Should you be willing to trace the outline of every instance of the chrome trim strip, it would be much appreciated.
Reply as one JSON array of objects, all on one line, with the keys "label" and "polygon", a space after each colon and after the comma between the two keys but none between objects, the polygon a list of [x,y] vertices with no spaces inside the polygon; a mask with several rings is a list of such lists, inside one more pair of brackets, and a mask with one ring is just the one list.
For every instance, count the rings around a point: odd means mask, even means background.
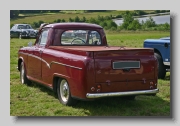
[{"label": "chrome trim strip", "polygon": [[170,62],[164,62],[163,61],[164,65],[170,66]]},{"label": "chrome trim strip", "polygon": [[27,55],[35,58],[41,60],[41,58],[32,54],[29,54]]},{"label": "chrome trim strip", "polygon": [[50,67],[50,65],[43,59],[37,56],[30,54],[27,55],[30,56],[40,60],[46,64],[49,69]]},{"label": "chrome trim strip", "polygon": [[21,52],[17,52],[20,54],[26,54],[28,53]]},{"label": "chrome trim strip", "polygon": [[52,63],[57,64],[70,67],[73,68],[75,68],[81,70],[82,68],[69,65],[57,62],[53,61],[50,63],[50,64],[43,59],[39,57],[32,54],[25,53],[19,52],[22,54],[27,54],[27,55],[35,58],[40,60],[45,63],[48,67],[49,68],[51,68],[51,65],[54,64]]},{"label": "chrome trim strip", "polygon": [[154,94],[159,92],[159,89],[155,89],[151,90],[147,90],[133,91],[122,92],[118,92],[104,93],[87,93],[86,96],[88,98],[96,98],[105,97],[120,96],[136,95],[143,95],[150,94]]},{"label": "chrome trim strip", "polygon": [[51,64],[54,64],[52,63],[57,64],[70,67],[73,68],[80,69],[81,71],[82,68],[69,65],[57,62],[53,61],[50,63],[50,65],[51,67]]}]

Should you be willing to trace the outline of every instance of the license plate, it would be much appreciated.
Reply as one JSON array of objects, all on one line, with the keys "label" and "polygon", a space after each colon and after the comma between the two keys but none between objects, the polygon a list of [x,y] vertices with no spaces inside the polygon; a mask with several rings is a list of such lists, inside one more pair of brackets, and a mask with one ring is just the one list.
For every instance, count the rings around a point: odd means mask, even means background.
[{"label": "license plate", "polygon": [[136,68],[140,68],[140,61],[116,61],[118,62],[113,62],[113,69],[127,69]]}]

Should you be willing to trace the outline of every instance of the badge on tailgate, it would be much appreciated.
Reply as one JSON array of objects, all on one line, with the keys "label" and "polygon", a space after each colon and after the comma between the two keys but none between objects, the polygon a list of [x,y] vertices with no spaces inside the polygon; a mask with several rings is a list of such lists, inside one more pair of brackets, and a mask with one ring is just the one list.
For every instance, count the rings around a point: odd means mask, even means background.
[{"label": "badge on tailgate", "polygon": [[116,61],[114,62],[113,63],[113,69],[127,69],[136,68],[140,68],[140,61]]}]

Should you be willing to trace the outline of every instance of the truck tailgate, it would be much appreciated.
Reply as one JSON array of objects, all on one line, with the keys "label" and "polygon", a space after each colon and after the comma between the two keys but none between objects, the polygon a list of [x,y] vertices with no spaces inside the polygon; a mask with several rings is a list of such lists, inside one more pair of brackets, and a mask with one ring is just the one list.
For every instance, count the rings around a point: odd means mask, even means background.
[{"label": "truck tailgate", "polygon": [[126,50],[118,50],[100,51],[96,51],[94,52],[95,74],[95,81],[98,83],[103,83],[108,81],[112,82],[131,81],[135,81],[150,80],[155,78],[155,68],[156,62],[153,61],[155,60],[153,50],[149,49],[128,49]]}]

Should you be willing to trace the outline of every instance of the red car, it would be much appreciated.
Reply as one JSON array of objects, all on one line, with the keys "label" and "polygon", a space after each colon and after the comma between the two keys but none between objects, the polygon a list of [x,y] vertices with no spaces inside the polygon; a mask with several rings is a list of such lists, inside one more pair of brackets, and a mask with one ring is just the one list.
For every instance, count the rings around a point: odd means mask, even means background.
[{"label": "red car", "polygon": [[154,56],[154,50],[146,48],[136,48],[120,47],[108,46],[105,33],[102,27],[96,24],[82,23],[56,23],[54,24],[48,24],[41,29],[34,45],[29,44],[29,46],[21,48],[18,53],[18,69],[20,72],[20,77],[21,83],[30,85],[32,81],[45,85],[56,92],[61,103],[65,105],[74,105],[77,100],[90,100],[103,97],[126,96],[134,99],[136,95],[145,95],[147,94],[154,95],[159,92],[157,85],[157,60]]}]

